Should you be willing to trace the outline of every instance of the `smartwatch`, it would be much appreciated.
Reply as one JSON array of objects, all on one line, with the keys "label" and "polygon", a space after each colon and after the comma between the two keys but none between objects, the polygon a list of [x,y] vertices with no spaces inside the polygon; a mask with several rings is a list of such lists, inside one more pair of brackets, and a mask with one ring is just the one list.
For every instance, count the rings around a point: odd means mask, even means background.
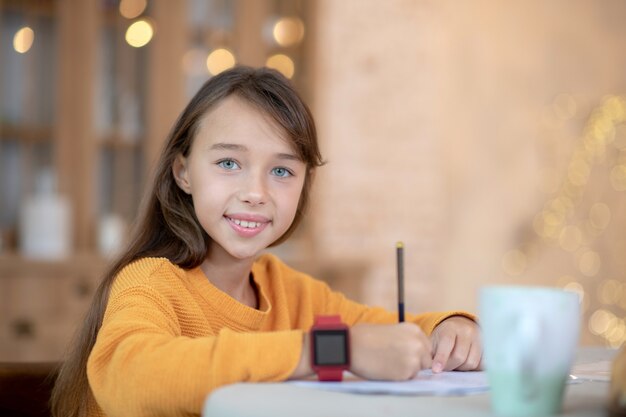
[{"label": "smartwatch", "polygon": [[343,370],[348,370],[350,365],[349,330],[347,325],[342,323],[340,315],[318,315],[310,332],[311,348],[311,367],[317,374],[320,381],[342,381]]}]

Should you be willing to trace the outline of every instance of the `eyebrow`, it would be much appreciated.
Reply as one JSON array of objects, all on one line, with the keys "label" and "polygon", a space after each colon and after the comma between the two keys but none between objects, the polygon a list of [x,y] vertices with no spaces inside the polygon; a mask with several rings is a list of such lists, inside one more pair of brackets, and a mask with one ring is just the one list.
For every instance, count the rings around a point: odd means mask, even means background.
[{"label": "eyebrow", "polygon": [[[211,146],[208,150],[225,150],[240,151],[247,152],[248,148],[243,145],[227,143],[216,143]],[[275,155],[280,159],[287,160],[302,161],[302,158],[296,155],[289,153],[279,153]]]},{"label": "eyebrow", "polygon": [[209,149],[210,150],[231,150],[246,151],[248,150],[245,146],[241,145],[225,143],[217,143],[212,145]]}]

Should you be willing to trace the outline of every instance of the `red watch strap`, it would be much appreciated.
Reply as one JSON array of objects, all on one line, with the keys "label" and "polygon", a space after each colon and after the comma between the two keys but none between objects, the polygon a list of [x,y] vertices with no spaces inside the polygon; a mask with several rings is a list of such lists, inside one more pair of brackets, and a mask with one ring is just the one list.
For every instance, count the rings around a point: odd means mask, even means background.
[{"label": "red watch strap", "polygon": [[343,373],[343,369],[322,368],[317,371],[318,379],[321,381],[342,381]]},{"label": "red watch strap", "polygon": [[[317,374],[320,381],[342,381],[343,375],[343,371],[348,368],[347,364],[334,366],[315,366],[313,358],[315,355],[314,343],[316,342],[312,338],[311,343],[312,367]],[[317,315],[315,318],[313,328],[319,327],[318,331],[326,328],[331,329],[347,329],[347,326],[342,321],[340,315]],[[348,357],[348,364],[349,362],[349,352],[345,352]]]},{"label": "red watch strap", "polygon": [[315,317],[315,325],[335,325],[342,324],[341,317],[340,315],[318,315],[316,316]]}]

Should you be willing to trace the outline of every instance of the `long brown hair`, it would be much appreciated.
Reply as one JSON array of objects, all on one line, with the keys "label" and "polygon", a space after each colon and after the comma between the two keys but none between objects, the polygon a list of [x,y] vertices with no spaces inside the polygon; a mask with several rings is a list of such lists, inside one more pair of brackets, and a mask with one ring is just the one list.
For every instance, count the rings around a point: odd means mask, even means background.
[{"label": "long brown hair", "polygon": [[279,244],[289,236],[301,221],[309,196],[312,170],[323,164],[317,141],[316,129],[310,111],[286,78],[276,71],[265,68],[257,69],[239,66],[224,72],[208,80],[191,100],[180,116],[169,135],[157,166],[152,187],[141,209],[136,226],[127,249],[108,270],[98,288],[83,325],[77,334],[67,357],[62,364],[52,395],[51,402],[53,415],[57,417],[78,417],[86,414],[89,398],[93,395],[89,386],[86,373],[87,361],[93,347],[104,316],[111,286],[120,270],[133,261],[145,257],[165,257],[178,266],[188,269],[199,266],[206,257],[210,238],[202,228],[195,216],[191,198],[176,185],[172,172],[172,165],[178,154],[187,156],[202,117],[224,98],[234,94],[258,108],[283,128],[299,156],[307,164],[307,172],[295,219],[289,229],[273,245]]}]

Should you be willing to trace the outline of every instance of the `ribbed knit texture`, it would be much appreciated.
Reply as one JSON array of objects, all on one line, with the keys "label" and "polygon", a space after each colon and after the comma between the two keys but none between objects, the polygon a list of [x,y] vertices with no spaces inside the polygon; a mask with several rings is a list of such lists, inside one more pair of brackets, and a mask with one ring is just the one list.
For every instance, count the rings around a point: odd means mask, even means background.
[{"label": "ribbed knit texture", "polygon": [[[145,258],[128,265],[116,276],[102,325],[87,365],[88,379],[97,405],[91,401],[91,415],[110,416],[179,416],[198,415],[208,394],[217,387],[237,382],[282,381],[290,375],[298,364],[303,344],[303,334],[312,326],[316,314],[340,314],[345,323],[352,325],[360,322],[392,323],[397,321],[397,314],[355,303],[329,288],[326,284],[288,267],[273,255],[262,255],[253,266],[253,278],[259,291],[259,311],[240,303],[211,284],[200,268],[184,270],[161,258]],[[409,315],[407,319],[419,324],[428,335],[439,322],[452,315],[472,316],[462,312]]]}]

